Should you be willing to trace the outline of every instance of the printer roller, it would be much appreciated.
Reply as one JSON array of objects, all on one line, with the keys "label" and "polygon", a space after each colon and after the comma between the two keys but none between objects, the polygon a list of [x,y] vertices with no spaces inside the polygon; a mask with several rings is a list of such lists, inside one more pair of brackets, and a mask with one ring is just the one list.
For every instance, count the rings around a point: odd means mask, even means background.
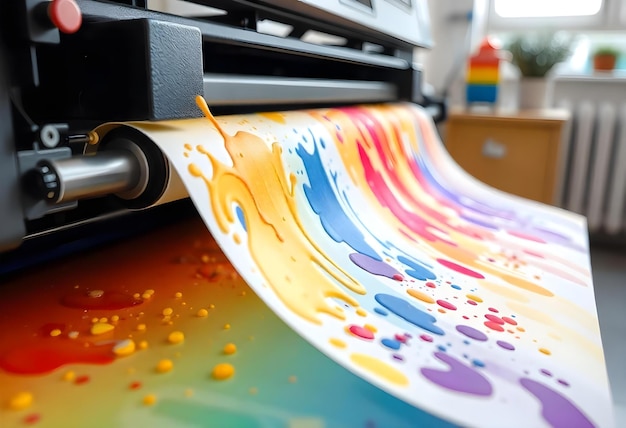
[{"label": "printer roller", "polygon": [[112,194],[120,198],[127,207],[133,209],[141,209],[184,198],[188,196],[176,172],[159,148],[147,136],[133,128],[121,125],[107,133],[95,150],[88,146],[85,154],[74,156],[68,158],[43,160],[24,175],[24,186],[29,193],[38,199],[44,200],[51,204],[59,204],[84,199],[99,197]]}]

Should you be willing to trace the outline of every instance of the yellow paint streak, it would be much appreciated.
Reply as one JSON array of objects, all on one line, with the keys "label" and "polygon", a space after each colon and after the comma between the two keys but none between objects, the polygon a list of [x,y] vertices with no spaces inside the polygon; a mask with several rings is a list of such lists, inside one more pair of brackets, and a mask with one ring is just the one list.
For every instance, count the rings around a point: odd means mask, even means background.
[{"label": "yellow paint streak", "polygon": [[259,115],[268,119],[275,122],[282,124],[286,124],[286,120],[284,114],[277,112],[260,112]]},{"label": "yellow paint streak", "polygon": [[341,288],[339,284],[351,291],[360,294],[366,294],[363,286],[343,270],[315,244],[304,229],[297,213],[294,189],[296,178],[293,174],[286,176],[281,159],[281,147],[275,142],[270,149],[262,139],[251,133],[240,131],[232,136],[225,133],[208,109],[204,100],[199,96],[196,101],[206,116],[213,124],[224,139],[224,145],[233,162],[232,166],[224,165],[201,146],[196,146],[196,150],[207,157],[211,163],[213,174],[209,179],[197,165],[191,164],[187,167],[191,175],[202,179],[206,184],[211,200],[211,205],[219,228],[225,235],[236,220],[233,205],[238,205],[243,211],[248,234],[248,248],[256,264],[268,283],[286,306],[295,313],[312,322],[319,324],[318,313],[326,313],[341,320],[346,316],[326,300],[334,297],[356,307],[359,303]]},{"label": "yellow paint streak", "polygon": [[429,295],[418,290],[412,289],[407,289],[407,293],[411,296],[418,299],[422,301],[430,304],[435,303],[435,300],[430,296]]},{"label": "yellow paint streak", "polygon": [[509,286],[495,284],[491,282],[487,281],[481,281],[480,283],[481,287],[492,292],[501,296],[502,297],[518,301],[518,302],[525,303],[529,302],[529,298],[527,294],[522,291],[519,291]]},{"label": "yellow paint streak", "polygon": [[468,294],[465,296],[469,299],[479,303],[483,302],[483,299],[478,296],[477,296],[473,294]]},{"label": "yellow paint streak", "polygon": [[347,347],[347,344],[343,341],[339,339],[335,338],[331,338],[330,340],[329,338],[329,343],[338,348],[339,348],[343,349]]},{"label": "yellow paint streak", "polygon": [[556,326],[557,324],[553,318],[545,312],[517,302],[510,301],[506,304],[513,312],[524,317],[545,325]]},{"label": "yellow paint streak", "polygon": [[377,376],[390,383],[400,386],[407,386],[409,382],[407,377],[400,371],[388,364],[374,357],[363,354],[354,353],[350,357],[351,361],[357,366]]}]

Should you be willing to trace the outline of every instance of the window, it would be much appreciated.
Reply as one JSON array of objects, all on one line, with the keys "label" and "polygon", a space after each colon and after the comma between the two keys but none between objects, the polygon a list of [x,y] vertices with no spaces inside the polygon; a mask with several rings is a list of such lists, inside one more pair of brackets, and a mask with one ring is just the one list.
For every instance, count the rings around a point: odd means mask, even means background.
[{"label": "window", "polygon": [[542,28],[547,29],[576,31],[599,30],[617,27],[621,4],[626,5],[626,1],[618,0],[483,0],[483,7],[488,10],[488,27],[490,31],[523,31]]},{"label": "window", "polygon": [[495,11],[498,16],[505,18],[529,18],[552,17],[585,16],[592,16],[598,14],[602,7],[603,0],[525,0],[521,1],[513,0],[494,0]]}]

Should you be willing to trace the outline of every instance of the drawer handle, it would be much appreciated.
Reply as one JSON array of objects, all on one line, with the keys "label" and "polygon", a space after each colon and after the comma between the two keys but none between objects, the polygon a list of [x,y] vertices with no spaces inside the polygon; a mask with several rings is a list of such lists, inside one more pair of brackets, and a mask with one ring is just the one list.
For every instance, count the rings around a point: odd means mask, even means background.
[{"label": "drawer handle", "polygon": [[500,159],[506,156],[507,149],[505,145],[491,139],[487,139],[482,147],[482,153],[484,157],[495,159]]}]

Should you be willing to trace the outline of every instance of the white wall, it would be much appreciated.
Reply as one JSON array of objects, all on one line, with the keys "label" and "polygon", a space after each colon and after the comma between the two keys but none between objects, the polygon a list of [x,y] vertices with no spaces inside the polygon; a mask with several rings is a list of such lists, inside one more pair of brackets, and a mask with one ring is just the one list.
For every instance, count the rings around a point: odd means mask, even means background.
[{"label": "white wall", "polygon": [[[431,19],[431,29],[435,46],[432,50],[423,55],[424,81],[432,86],[437,94],[442,94],[450,82],[455,82],[453,86],[458,86],[458,80],[463,80],[468,52],[478,44],[483,37],[486,20],[485,9],[481,6],[489,0],[428,0]],[[466,15],[473,11],[473,18],[471,23],[467,20]]]}]

